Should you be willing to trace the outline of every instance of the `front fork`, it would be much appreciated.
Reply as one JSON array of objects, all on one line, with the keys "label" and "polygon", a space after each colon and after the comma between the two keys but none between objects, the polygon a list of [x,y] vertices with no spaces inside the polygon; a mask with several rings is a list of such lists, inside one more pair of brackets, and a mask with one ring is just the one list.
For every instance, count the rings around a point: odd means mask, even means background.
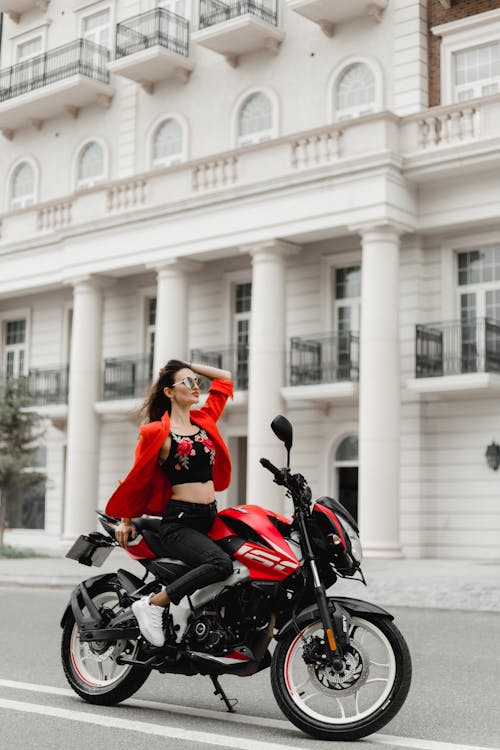
[{"label": "front fork", "polygon": [[[325,654],[332,667],[335,672],[342,672],[344,668],[343,651],[341,644],[339,642],[340,634],[335,632],[335,618],[331,616],[335,614],[335,606],[333,602],[329,601],[322,581],[319,574],[315,556],[313,552],[308,532],[306,519],[302,511],[297,514],[301,535],[305,549],[304,550],[306,563],[309,567],[312,577],[316,601],[318,606],[319,612],[324,629],[325,637]],[[333,607],[333,613],[331,613],[331,607]]]},{"label": "front fork", "polygon": [[335,626],[330,607],[335,607],[334,603],[329,601],[323,584],[319,576],[315,559],[310,559],[309,564],[313,579],[315,596],[324,630],[325,636],[325,651],[327,658],[335,672],[342,672],[344,668],[343,651],[341,644],[339,642],[339,634],[335,635]]}]

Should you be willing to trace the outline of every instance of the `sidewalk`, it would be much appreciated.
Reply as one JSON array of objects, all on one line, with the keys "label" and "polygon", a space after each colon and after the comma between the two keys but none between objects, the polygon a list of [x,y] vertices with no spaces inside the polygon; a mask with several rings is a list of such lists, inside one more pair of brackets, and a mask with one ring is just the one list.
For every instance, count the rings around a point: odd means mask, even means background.
[{"label": "sidewalk", "polygon": [[[329,592],[344,596],[352,596],[386,606],[416,607],[500,612],[500,559],[493,561],[472,561],[421,559],[402,559],[394,560],[368,559],[363,562],[363,570],[368,586],[350,581],[339,581]],[[101,568],[84,566],[64,557],[16,559],[0,559],[0,586],[72,587],[82,580],[106,572],[110,572],[123,567],[142,577],[144,569],[122,550],[116,548]]]}]

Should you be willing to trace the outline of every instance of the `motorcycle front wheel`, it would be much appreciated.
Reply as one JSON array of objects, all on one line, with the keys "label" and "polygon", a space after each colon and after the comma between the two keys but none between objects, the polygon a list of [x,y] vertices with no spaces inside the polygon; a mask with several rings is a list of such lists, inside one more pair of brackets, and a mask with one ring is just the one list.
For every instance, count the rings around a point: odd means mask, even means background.
[{"label": "motorcycle front wheel", "polygon": [[[116,661],[121,654],[134,659],[138,651],[137,640],[121,639],[114,641],[81,641],[73,613],[69,612],[64,624],[61,647],[61,655],[63,667],[67,680],[74,691],[87,702],[102,705],[113,705],[129,698],[140,688],[149,675],[150,670],[129,664],[120,664]],[[100,612],[104,612],[110,617],[117,615],[123,611],[119,603],[117,592],[108,580],[101,582],[97,581],[89,590],[92,601]],[[84,614],[89,614],[85,607]]]},{"label": "motorcycle front wheel", "polygon": [[271,682],[276,701],[287,718],[305,733],[320,739],[352,741],[378,731],[394,717],[405,701],[411,683],[411,659],[405,640],[395,625],[387,618],[377,617],[353,616],[349,636],[349,645],[344,654],[344,669],[339,674],[321,660],[321,641],[325,639],[322,621],[317,619],[302,627],[300,634],[293,630],[279,640],[274,652],[271,667]]}]

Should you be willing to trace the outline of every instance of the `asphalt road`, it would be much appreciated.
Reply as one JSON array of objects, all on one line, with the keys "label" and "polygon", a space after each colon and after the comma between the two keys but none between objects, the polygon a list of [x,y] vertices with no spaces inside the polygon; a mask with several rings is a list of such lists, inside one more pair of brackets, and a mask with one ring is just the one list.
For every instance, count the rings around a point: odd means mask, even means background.
[{"label": "asphalt road", "polygon": [[[136,750],[204,750],[213,746],[246,750],[277,750],[326,748],[326,743],[311,739],[287,722],[274,701],[267,670],[251,678],[222,677],[221,681],[228,695],[239,699],[237,714],[229,715],[216,695],[208,678],[152,674],[134,698],[121,706],[110,708],[88,705],[72,693],[64,678],[59,656],[61,630],[58,623],[70,590],[14,588],[0,588],[1,606],[0,644],[2,656],[0,670],[0,750],[100,750],[132,746]],[[407,638],[413,658],[414,678],[407,702],[398,715],[381,733],[356,743],[335,742],[335,750],[344,750],[358,746],[364,750],[411,748],[418,750],[475,750],[480,747],[500,749],[500,614],[400,608],[393,610],[398,626]]]}]

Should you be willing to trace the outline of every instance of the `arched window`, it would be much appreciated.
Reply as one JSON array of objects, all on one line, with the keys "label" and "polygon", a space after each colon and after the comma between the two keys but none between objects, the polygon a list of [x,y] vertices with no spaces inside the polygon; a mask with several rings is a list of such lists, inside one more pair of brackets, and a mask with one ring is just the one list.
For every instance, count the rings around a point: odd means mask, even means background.
[{"label": "arched window", "polygon": [[351,435],[343,440],[338,447],[335,456],[336,462],[358,462],[358,435]]},{"label": "arched window", "polygon": [[161,123],[156,129],[153,136],[152,147],[152,166],[169,166],[180,163],[184,157],[184,140],[182,127],[178,120],[170,118]]},{"label": "arched window", "polygon": [[239,110],[238,121],[238,130],[237,145],[241,146],[264,141],[270,139],[273,135],[274,126],[273,123],[273,105],[269,97],[262,93],[256,93],[247,98]]},{"label": "arched window", "polygon": [[354,63],[345,70],[338,79],[335,88],[335,112],[337,120],[344,120],[368,114],[375,110],[376,94],[376,86],[375,77],[369,66],[363,63]]},{"label": "arched window", "polygon": [[103,149],[99,143],[93,141],[86,144],[82,149],[79,155],[77,171],[77,187],[89,187],[105,176],[105,157]]},{"label": "arched window", "polygon": [[23,162],[16,167],[12,176],[10,194],[10,209],[26,207],[32,205],[35,201],[35,172],[31,164],[27,162]]}]

